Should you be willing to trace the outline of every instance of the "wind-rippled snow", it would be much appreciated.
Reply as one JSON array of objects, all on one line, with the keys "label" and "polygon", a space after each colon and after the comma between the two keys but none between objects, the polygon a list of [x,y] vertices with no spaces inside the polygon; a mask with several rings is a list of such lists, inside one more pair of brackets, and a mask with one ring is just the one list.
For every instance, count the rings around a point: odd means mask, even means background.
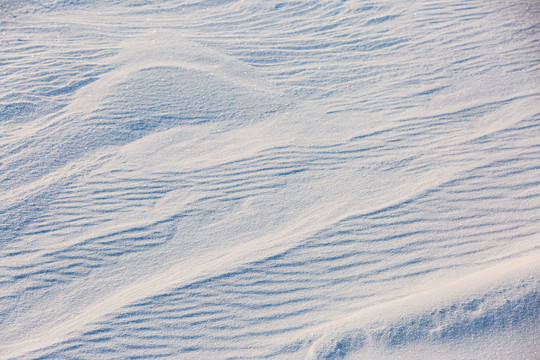
[{"label": "wind-rippled snow", "polygon": [[538,1],[309,1],[43,0],[27,2],[7,0],[0,8],[0,359],[123,359],[148,358],[201,359],[342,359],[538,359],[540,305],[540,7]]}]

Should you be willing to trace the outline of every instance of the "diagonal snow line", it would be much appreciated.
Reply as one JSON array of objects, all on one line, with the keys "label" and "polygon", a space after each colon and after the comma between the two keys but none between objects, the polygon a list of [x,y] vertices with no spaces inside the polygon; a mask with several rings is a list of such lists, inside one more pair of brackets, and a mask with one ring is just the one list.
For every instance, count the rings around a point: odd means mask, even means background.
[{"label": "diagonal snow line", "polygon": [[[308,238],[320,229],[329,227],[347,217],[345,210],[351,208],[351,204],[335,203],[334,206],[323,204],[316,208],[311,208],[306,214],[297,214],[298,221],[294,222],[295,226],[270,235],[263,236],[231,249],[226,253],[215,252],[207,254],[189,264],[190,272],[186,273],[186,264],[182,262],[174,265],[167,270],[125,287],[114,294],[89,306],[68,320],[56,326],[41,337],[4,346],[0,351],[0,356],[17,357],[50,346],[68,339],[72,334],[82,330],[88,324],[95,322],[125,306],[145,298],[153,296],[169,289],[194,282],[214,276],[218,273],[231,272],[248,262],[253,262],[285,251],[290,248],[292,244],[296,244],[298,239]],[[404,202],[402,198],[396,198],[389,202],[376,207],[382,209]],[[362,212],[367,214],[375,210],[371,208]],[[360,216],[357,212],[354,216]]]},{"label": "diagonal snow line", "polygon": [[[273,252],[280,251],[287,243],[286,239],[293,239],[306,234],[300,235],[303,228],[311,229],[316,228],[319,223],[319,212],[315,212],[310,216],[306,216],[304,221],[295,228],[254,240],[245,245],[231,249],[227,254],[207,254],[203,257],[190,263],[190,271],[188,275],[185,271],[185,263],[179,263],[163,272],[131,285],[125,287],[116,293],[88,307],[75,316],[52,329],[45,335],[39,338],[8,345],[0,350],[0,356],[13,357],[18,357],[33,351],[44,348],[68,339],[71,334],[81,330],[88,324],[96,321],[131,303],[154,295],[174,287],[206,278],[215,276],[216,272],[226,272],[234,270],[243,264],[245,259],[253,260]],[[265,252],[260,249],[261,244],[268,244]]]}]

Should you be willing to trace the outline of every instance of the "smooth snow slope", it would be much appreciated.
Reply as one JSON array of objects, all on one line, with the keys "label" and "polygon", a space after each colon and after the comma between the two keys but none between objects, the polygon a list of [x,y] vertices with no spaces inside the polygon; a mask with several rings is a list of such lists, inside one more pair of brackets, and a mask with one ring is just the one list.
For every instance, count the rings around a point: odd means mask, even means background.
[{"label": "smooth snow slope", "polygon": [[5,0],[0,5],[0,358],[24,359],[264,359],[540,359],[540,353],[540,6],[538,1],[421,1],[103,0]]}]

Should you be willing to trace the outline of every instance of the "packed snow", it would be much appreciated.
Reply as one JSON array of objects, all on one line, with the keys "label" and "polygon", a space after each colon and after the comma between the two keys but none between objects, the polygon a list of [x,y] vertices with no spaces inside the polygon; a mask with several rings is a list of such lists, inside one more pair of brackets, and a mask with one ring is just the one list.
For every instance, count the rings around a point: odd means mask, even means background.
[{"label": "packed snow", "polygon": [[420,1],[106,0],[3,0],[0,11],[0,359],[540,359],[540,5],[539,1],[441,0]]}]

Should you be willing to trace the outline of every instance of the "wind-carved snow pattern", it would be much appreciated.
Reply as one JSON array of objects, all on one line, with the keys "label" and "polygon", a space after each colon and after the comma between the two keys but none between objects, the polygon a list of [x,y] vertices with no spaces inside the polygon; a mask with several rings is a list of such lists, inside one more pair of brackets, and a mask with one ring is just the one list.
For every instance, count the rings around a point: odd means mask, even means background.
[{"label": "wind-carved snow pattern", "polygon": [[313,359],[534,359],[539,356],[540,176],[539,5],[534,0],[516,3],[479,1],[377,2],[331,1],[322,2],[224,1],[76,1],[42,0],[27,3],[8,1],[0,5],[0,267],[0,359],[114,359],[137,358],[206,359],[242,358]]}]

